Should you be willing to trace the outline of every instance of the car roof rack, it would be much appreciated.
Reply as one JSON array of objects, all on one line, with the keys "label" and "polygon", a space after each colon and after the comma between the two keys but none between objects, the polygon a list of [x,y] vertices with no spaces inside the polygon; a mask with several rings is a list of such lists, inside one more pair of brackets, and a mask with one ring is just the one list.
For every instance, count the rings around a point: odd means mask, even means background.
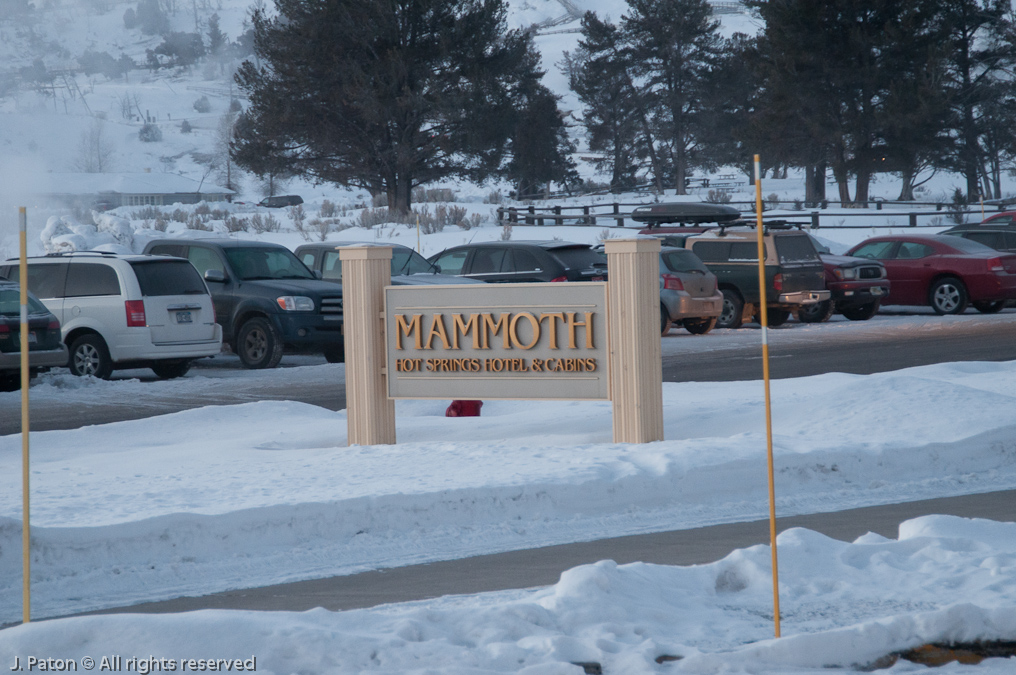
[{"label": "car roof rack", "polygon": [[[763,233],[773,230],[790,230],[796,228],[803,231],[806,228],[810,228],[811,222],[793,221],[780,219],[778,220],[763,221]],[[746,221],[728,224],[720,224],[719,229],[718,236],[725,236],[725,230],[731,227],[747,227],[755,230],[757,224],[755,221],[744,220]]]},{"label": "car roof rack", "polygon": [[45,257],[62,257],[85,256],[97,256],[101,257],[108,256],[116,256],[119,254],[109,251],[65,251],[61,252],[55,252],[47,253]]}]

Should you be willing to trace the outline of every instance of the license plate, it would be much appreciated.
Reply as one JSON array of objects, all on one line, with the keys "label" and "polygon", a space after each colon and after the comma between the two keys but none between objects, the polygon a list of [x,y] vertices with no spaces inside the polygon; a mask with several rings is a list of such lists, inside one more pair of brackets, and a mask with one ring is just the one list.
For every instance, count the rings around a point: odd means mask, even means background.
[{"label": "license plate", "polygon": [[189,311],[177,311],[176,314],[176,322],[179,324],[188,323],[192,323],[192,313]]},{"label": "license plate", "polygon": [[591,278],[591,281],[598,282],[603,281],[603,276],[595,276]]},{"label": "license plate", "polygon": [[881,287],[871,287],[870,291],[871,295],[876,296],[881,296],[883,292]]}]

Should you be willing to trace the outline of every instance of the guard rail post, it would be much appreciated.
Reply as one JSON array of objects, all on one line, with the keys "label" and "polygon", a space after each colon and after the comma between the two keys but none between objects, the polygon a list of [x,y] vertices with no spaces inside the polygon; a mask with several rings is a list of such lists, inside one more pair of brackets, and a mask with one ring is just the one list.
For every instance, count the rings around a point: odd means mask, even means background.
[{"label": "guard rail post", "polygon": [[535,225],[535,220],[534,216],[535,214],[535,208],[533,205],[529,205],[527,211],[527,215],[525,219],[525,225]]},{"label": "guard rail post", "polygon": [[623,216],[620,216],[620,205],[617,203],[613,203],[613,213],[615,216],[615,227],[624,227],[624,220]]},{"label": "guard rail post", "polygon": [[908,214],[909,216],[909,227],[916,227],[917,225],[917,214],[913,212],[912,212]]}]

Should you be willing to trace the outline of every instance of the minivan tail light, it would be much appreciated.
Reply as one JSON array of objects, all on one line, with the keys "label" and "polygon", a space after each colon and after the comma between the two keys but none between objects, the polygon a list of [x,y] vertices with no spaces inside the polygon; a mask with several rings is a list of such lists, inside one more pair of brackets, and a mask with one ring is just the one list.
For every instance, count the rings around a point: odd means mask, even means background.
[{"label": "minivan tail light", "polygon": [[782,273],[776,273],[773,279],[773,284],[774,288],[778,291],[783,291],[783,280]]},{"label": "minivan tail light", "polygon": [[664,283],[664,289],[668,290],[683,291],[684,287],[680,278],[672,274],[663,274],[662,276]]},{"label": "minivan tail light", "polygon": [[146,318],[144,304],[143,300],[125,301],[127,321],[127,327],[146,327]]},{"label": "minivan tail light", "polygon": [[565,276],[560,276],[549,280],[552,282],[565,282],[567,281],[567,277]]},{"label": "minivan tail light", "polygon": [[47,327],[48,330],[54,330],[58,331],[60,330],[60,326],[59,321],[55,320],[51,321],[50,321]]},{"label": "minivan tail light", "polygon": [[987,264],[988,270],[992,272],[999,273],[1004,272],[1004,268],[1001,257],[994,257],[987,260]]}]

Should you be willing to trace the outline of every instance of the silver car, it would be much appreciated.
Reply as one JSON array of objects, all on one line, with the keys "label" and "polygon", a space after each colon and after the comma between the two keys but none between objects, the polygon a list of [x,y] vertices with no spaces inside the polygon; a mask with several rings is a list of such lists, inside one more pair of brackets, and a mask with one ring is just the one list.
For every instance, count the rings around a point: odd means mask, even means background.
[{"label": "silver car", "polygon": [[723,296],[718,289],[717,278],[692,251],[680,248],[664,247],[660,253],[661,334],[666,335],[673,325],[681,325],[692,334],[704,334],[713,329],[722,310]]}]

